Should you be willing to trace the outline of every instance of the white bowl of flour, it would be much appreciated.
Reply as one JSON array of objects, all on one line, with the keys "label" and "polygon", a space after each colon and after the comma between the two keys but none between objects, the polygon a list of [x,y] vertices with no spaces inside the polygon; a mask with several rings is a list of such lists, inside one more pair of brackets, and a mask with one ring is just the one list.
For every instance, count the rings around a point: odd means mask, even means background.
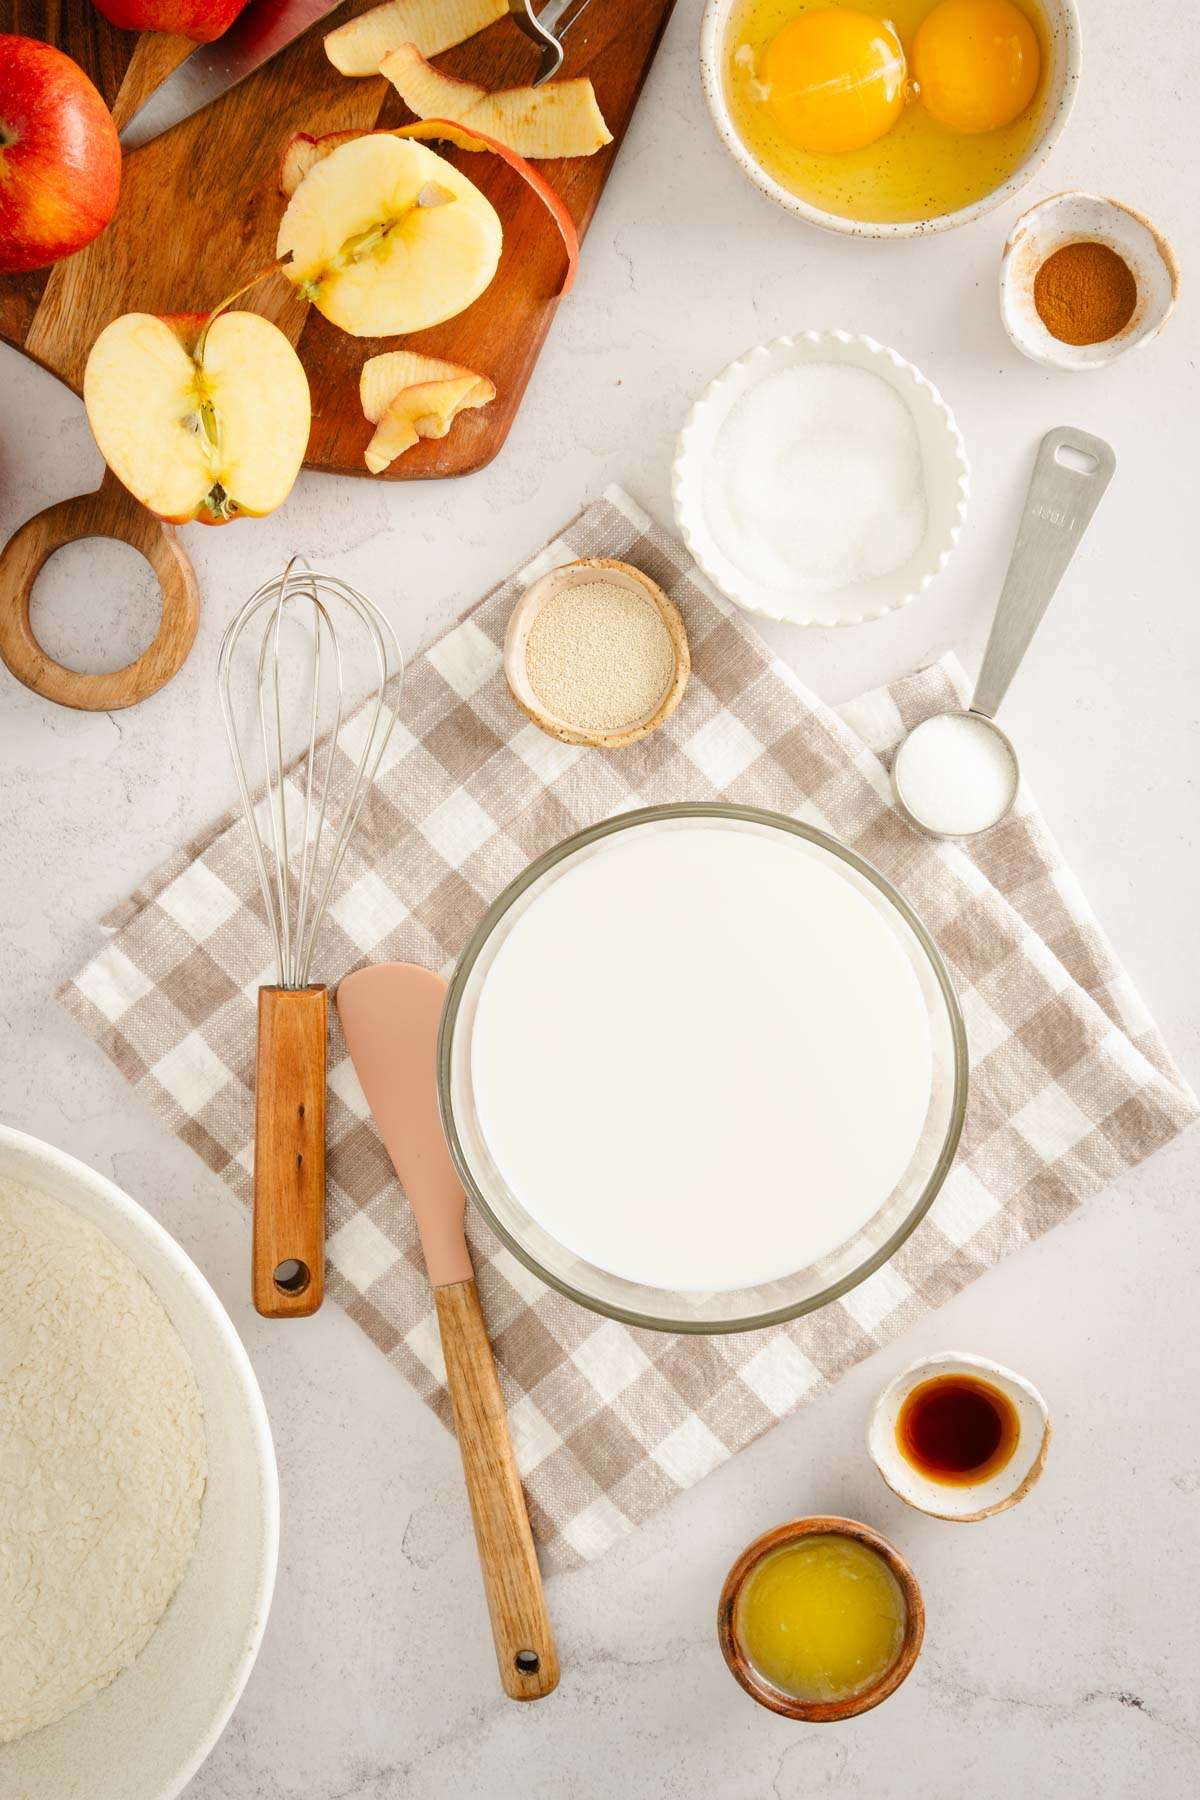
[{"label": "white bowl of flour", "polygon": [[787,336],[752,349],[717,376],[692,408],[680,436],[672,473],[672,495],[679,529],[698,566],[721,591],[749,612],[806,626],[841,626],[874,620],[914,600],[944,567],[964,527],[970,475],[961,433],[942,395],[913,364],[872,338],[834,330]]},{"label": "white bowl of flour", "polygon": [[119,1189],[71,1156],[0,1125],[0,1230],[7,1264],[0,1306],[0,1615],[5,1621],[0,1688],[0,1792],[13,1800],[174,1800],[212,1748],[234,1709],[258,1651],[273,1591],[278,1545],[278,1482],[269,1426],[257,1382],[231,1321],[198,1269],[159,1225]]}]

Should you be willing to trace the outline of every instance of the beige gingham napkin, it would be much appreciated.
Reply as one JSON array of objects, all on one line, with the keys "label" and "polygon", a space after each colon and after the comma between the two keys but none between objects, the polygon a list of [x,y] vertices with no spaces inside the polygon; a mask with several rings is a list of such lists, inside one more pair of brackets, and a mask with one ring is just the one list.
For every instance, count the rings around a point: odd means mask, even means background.
[{"label": "beige gingham napkin", "polygon": [[[474,1259],[536,1534],[552,1567],[588,1561],[869,1354],[1175,1136],[1198,1109],[1027,793],[1014,816],[970,849],[934,844],[908,828],[892,807],[884,762],[907,726],[966,695],[961,670],[949,659],[834,712],[808,691],[694,572],[682,549],[614,489],[414,663],[398,695],[398,723],[343,871],[319,948],[318,969],[334,977],[366,962],[401,958],[448,972],[484,908],[531,859],[576,829],[637,805],[721,797],[786,813],[830,831],[881,868],[921,914],[945,954],[965,1011],[971,1052],[971,1097],[958,1160],[930,1214],[890,1263],[840,1301],[806,1319],[762,1334],[685,1339],[629,1329],[580,1309],[543,1286],[470,1215]],[[250,1199],[256,987],[274,977],[245,825],[228,819],[178,855],[110,920],[111,941],[61,993],[65,1006],[176,1131],[244,1202]],[[527,722],[507,696],[500,645],[515,597],[545,568],[581,555],[623,557],[652,575],[680,605],[691,642],[694,673],[682,705],[664,728],[632,749],[607,754],[559,745]],[[447,1424],[451,1423],[436,1321],[415,1231],[335,1027],[329,1092],[329,1290]],[[364,729],[361,713],[342,730],[351,756]]]}]

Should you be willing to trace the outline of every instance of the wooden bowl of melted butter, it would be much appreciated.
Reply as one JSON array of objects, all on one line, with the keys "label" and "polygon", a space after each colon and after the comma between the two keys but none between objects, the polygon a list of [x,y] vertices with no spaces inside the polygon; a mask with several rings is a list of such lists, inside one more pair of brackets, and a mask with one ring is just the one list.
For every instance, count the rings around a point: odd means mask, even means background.
[{"label": "wooden bowl of melted butter", "polygon": [[924,1607],[920,1589],[910,1566],[892,1544],[866,1524],[836,1516],[814,1516],[785,1523],[757,1539],[739,1557],[726,1577],[718,1608],[718,1640],[734,1678],[757,1703],[783,1716],[805,1722],[839,1722],[870,1710],[894,1693],[914,1667],[924,1635]]}]

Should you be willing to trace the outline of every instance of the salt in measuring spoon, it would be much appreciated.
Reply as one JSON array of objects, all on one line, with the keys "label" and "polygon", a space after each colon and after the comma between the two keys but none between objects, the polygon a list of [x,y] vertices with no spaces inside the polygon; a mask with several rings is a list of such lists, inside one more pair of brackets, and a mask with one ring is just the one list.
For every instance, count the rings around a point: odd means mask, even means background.
[{"label": "salt in measuring spoon", "polygon": [[1047,433],[1041,442],[1007,574],[995,615],[973,699],[969,708],[935,715],[917,725],[901,743],[892,766],[893,789],[902,813],[922,830],[939,838],[970,838],[998,824],[1012,809],[1020,783],[1017,751],[993,719],[1048,606],[1076,552],[1117,464],[1114,452],[1106,442],[1082,430],[1060,426]]}]

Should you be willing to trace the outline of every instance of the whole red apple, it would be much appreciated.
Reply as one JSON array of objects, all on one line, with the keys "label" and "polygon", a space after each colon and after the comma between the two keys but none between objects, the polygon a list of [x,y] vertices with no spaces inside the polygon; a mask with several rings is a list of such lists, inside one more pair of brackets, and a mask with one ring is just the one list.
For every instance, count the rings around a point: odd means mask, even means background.
[{"label": "whole red apple", "polygon": [[122,156],[113,120],[97,89],[74,60],[47,43],[15,35],[0,35],[0,272],[15,272],[43,267],[80,249],[105,228],[117,207]]},{"label": "whole red apple", "polygon": [[180,34],[199,42],[207,42],[222,36],[248,0],[95,0],[96,8],[113,24],[122,28]]}]

